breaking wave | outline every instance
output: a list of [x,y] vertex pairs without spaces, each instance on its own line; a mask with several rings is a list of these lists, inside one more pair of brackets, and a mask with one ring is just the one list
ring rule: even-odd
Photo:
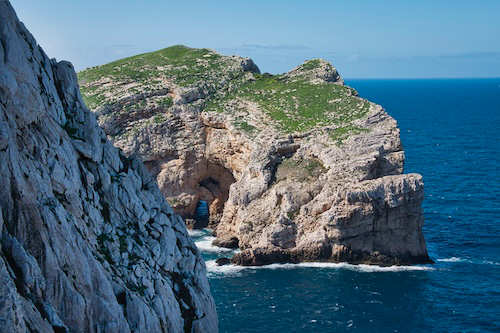
[[200,237],[206,234],[206,231],[202,230],[187,229],[188,233],[191,237]]
[[232,249],[224,248],[212,245],[213,240],[217,239],[215,238],[217,237],[210,236],[206,236],[197,241],[196,239],[195,243],[199,250],[203,252],[218,253],[229,252],[233,252],[233,250]]
[[264,269],[273,270],[282,270],[302,268],[312,268],[335,269],[346,269],[354,271],[370,273],[373,272],[390,272],[413,271],[427,271],[434,270],[434,268],[429,266],[387,266],[385,267],[381,266],[361,264],[357,265],[353,264],[343,263],[310,262],[294,264],[290,263],[282,264],[273,264],[261,266],[246,266],[228,265],[218,266],[214,260],[210,260],[206,262],[207,269],[209,277],[214,277],[222,275],[239,275],[244,271],[252,271]]

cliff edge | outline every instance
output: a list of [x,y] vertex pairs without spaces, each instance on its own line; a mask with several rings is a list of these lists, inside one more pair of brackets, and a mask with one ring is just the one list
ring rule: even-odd
[[49,59],[20,21],[8,1],[0,1],[0,287],[0,332],[217,332],[217,317],[206,276],[205,264],[187,233],[184,223],[165,201],[156,184],[138,159],[125,156],[109,142],[95,118],[82,101],[76,76],[71,63]]

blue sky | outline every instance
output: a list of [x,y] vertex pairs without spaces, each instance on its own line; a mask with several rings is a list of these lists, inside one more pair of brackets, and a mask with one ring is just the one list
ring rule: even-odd
[[345,78],[418,78],[441,77],[500,77],[500,0],[476,0],[364,1],[360,0],[330,1],[259,0],[249,1],[227,0],[207,1],[125,0],[10,0],[20,18],[50,56],[72,61],[78,70],[135,54],[156,50],[175,44],[212,48],[224,54],[235,54],[252,57],[263,72],[279,73],[289,70],[307,59],[320,57],[331,61]]

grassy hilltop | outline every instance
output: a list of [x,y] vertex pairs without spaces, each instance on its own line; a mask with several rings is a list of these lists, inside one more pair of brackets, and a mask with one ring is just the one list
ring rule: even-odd
[[[161,112],[168,112],[174,103],[176,89],[182,91],[198,89],[203,92],[201,99],[195,101],[202,111],[237,114],[237,124],[244,132],[255,133],[262,124],[248,122],[245,115],[256,110],[266,117],[275,129],[284,133],[302,133],[316,128],[329,127],[330,136],[336,141],[340,142],[350,133],[358,133],[365,130],[354,126],[352,122],[365,116],[369,109],[370,103],[357,97],[353,89],[343,85],[334,67],[324,60],[316,59],[307,61],[290,72],[278,75],[260,74],[258,69],[250,60],[234,56],[223,56],[209,49],[196,49],[178,45],[154,52],[142,54],[84,70],[78,74],[81,90],[86,103],[91,109],[96,110],[105,106],[121,104],[120,113],[140,109],[154,109],[150,121],[159,124],[167,118],[161,116]],[[167,88],[170,93],[166,95],[157,93]],[[249,109],[244,106],[251,102],[256,108]]]

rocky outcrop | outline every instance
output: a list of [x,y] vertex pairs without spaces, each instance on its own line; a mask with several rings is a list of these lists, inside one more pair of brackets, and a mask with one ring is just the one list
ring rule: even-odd
[[317,59],[311,60],[282,75],[261,74],[250,59],[222,56],[212,51],[177,46],[86,70],[78,75],[87,100],[98,101],[94,106],[99,121],[115,144],[129,154],[137,153],[143,157],[149,170],[155,175],[162,191],[177,212],[192,219],[199,200],[207,201],[210,207],[210,223],[217,236],[216,245],[242,249],[232,260],[239,265],[260,265],[275,262],[292,262],[321,260],[381,264],[409,264],[429,262],[422,231],[423,217],[422,213],[423,185],[421,175],[403,175],[404,155],[396,122],[380,106],[358,97],[356,91],[346,86],[335,68],[325,60]]
[[125,156],[108,141],[104,132],[82,101],[76,75],[71,64],[49,59],[17,17],[8,1],[0,1],[0,268],[0,332],[217,332],[217,317],[206,276],[205,266],[181,219],[164,200],[155,182],[137,158]]

